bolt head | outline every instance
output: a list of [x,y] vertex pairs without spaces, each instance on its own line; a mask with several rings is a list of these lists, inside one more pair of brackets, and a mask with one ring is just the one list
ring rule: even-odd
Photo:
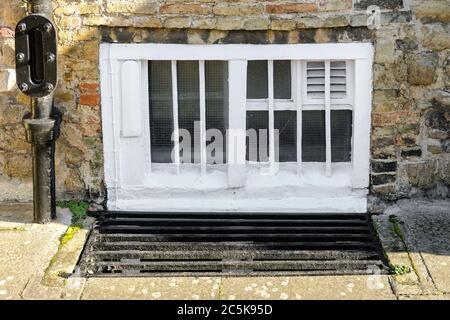
[[53,28],[51,24],[49,23],[45,23],[44,25],[44,29],[46,32],[50,32]]
[[53,84],[49,83],[46,83],[45,85],[45,89],[47,92],[51,92],[54,88]]
[[26,83],[22,83],[19,85],[19,89],[22,91],[27,91],[28,89],[28,85]]
[[55,58],[55,54],[51,53],[48,53],[47,56],[47,62],[52,63],[50,62],[54,62],[56,57]]
[[19,63],[20,62],[24,61],[25,57],[25,54],[21,52],[20,52],[16,54],[16,59]]
[[25,31],[27,27],[25,23],[23,22],[19,23],[17,26],[17,30],[23,32],[21,31]]

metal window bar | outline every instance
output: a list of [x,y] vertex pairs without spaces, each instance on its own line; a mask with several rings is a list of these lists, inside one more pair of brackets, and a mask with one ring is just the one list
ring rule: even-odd
[[174,144],[174,161],[176,168],[176,172],[178,175],[180,168],[180,158],[179,139],[179,135],[178,112],[178,96],[177,73],[177,63],[176,59],[171,61],[172,83],[172,94],[173,112],[174,130],[173,134]]
[[302,92],[301,88],[302,82],[302,66],[301,61],[293,61],[292,64],[293,68],[295,68],[295,72],[292,73],[294,82],[292,86],[293,90],[293,96],[295,105],[296,103],[297,127],[297,172],[298,176],[302,176],[302,106]]
[[268,109],[269,125],[269,164],[270,166],[274,165],[275,161],[275,150],[274,127],[274,94],[273,71],[273,60],[268,60],[268,103],[269,111]]
[[199,64],[199,84],[200,116],[200,151],[201,173],[204,174],[206,173],[206,97],[205,74],[205,61],[200,59]]
[[331,177],[331,96],[330,73],[330,60],[326,60],[325,63],[325,131],[326,155],[325,174],[327,177]]

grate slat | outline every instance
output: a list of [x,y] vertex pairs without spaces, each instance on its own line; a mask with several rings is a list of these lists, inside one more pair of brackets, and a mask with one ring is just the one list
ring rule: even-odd
[[386,268],[367,215],[361,214],[223,213],[202,212],[198,213],[116,212],[103,212],[98,214],[96,225],[89,238],[80,261],[81,270],[88,276],[198,275],[218,274],[227,275],[243,274],[247,275],[336,274],[361,274],[366,272],[369,266],[375,266],[386,272]]

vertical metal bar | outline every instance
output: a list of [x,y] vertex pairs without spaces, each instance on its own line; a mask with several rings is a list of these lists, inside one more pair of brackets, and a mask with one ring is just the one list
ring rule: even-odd
[[172,81],[172,95],[173,117],[173,122],[174,130],[173,134],[174,142],[174,162],[176,166],[176,171],[178,175],[179,171],[180,160],[179,137],[179,133],[178,110],[178,99],[177,76],[177,61],[173,60],[171,61]]
[[325,64],[325,121],[325,126],[326,148],[326,164],[325,173],[327,177],[331,177],[331,94],[330,89],[331,91],[330,84],[330,61],[326,59]]
[[295,91],[294,89],[294,103],[296,104],[297,120],[297,173],[300,177],[302,174],[302,106],[302,89],[301,91],[302,85],[302,65],[301,61],[292,61],[295,67],[294,78]]
[[205,61],[200,59],[199,64],[199,84],[200,96],[199,94],[200,100],[200,150],[201,154],[200,156],[201,164],[201,173],[206,175],[206,104],[205,71]]
[[269,164],[272,165],[275,163],[275,150],[274,127],[274,94],[273,71],[273,60],[268,60],[268,109],[269,115],[268,113],[269,125]]

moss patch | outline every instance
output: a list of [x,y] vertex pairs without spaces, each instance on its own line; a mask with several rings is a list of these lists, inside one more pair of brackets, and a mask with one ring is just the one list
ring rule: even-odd
[[80,226],[82,225],[82,221],[86,218],[88,206],[90,205],[86,202],[82,201],[76,202],[78,201],[58,201],[57,203],[58,207],[64,208],[68,208],[71,211],[72,215],[72,219],[71,221],[72,225],[76,225]]
[[394,271],[396,275],[403,275],[411,272],[411,268],[409,266],[403,265],[395,265],[394,267]]
[[60,242],[60,246],[63,246],[68,243],[81,228],[81,226],[77,225],[72,225],[70,226],[69,226],[66,232],[62,237]]
[[389,218],[389,222],[391,222],[393,226],[393,230],[396,235],[404,242],[404,238],[403,234],[401,230],[401,226],[399,226],[403,223],[398,219],[398,217],[394,215],[390,215]]

